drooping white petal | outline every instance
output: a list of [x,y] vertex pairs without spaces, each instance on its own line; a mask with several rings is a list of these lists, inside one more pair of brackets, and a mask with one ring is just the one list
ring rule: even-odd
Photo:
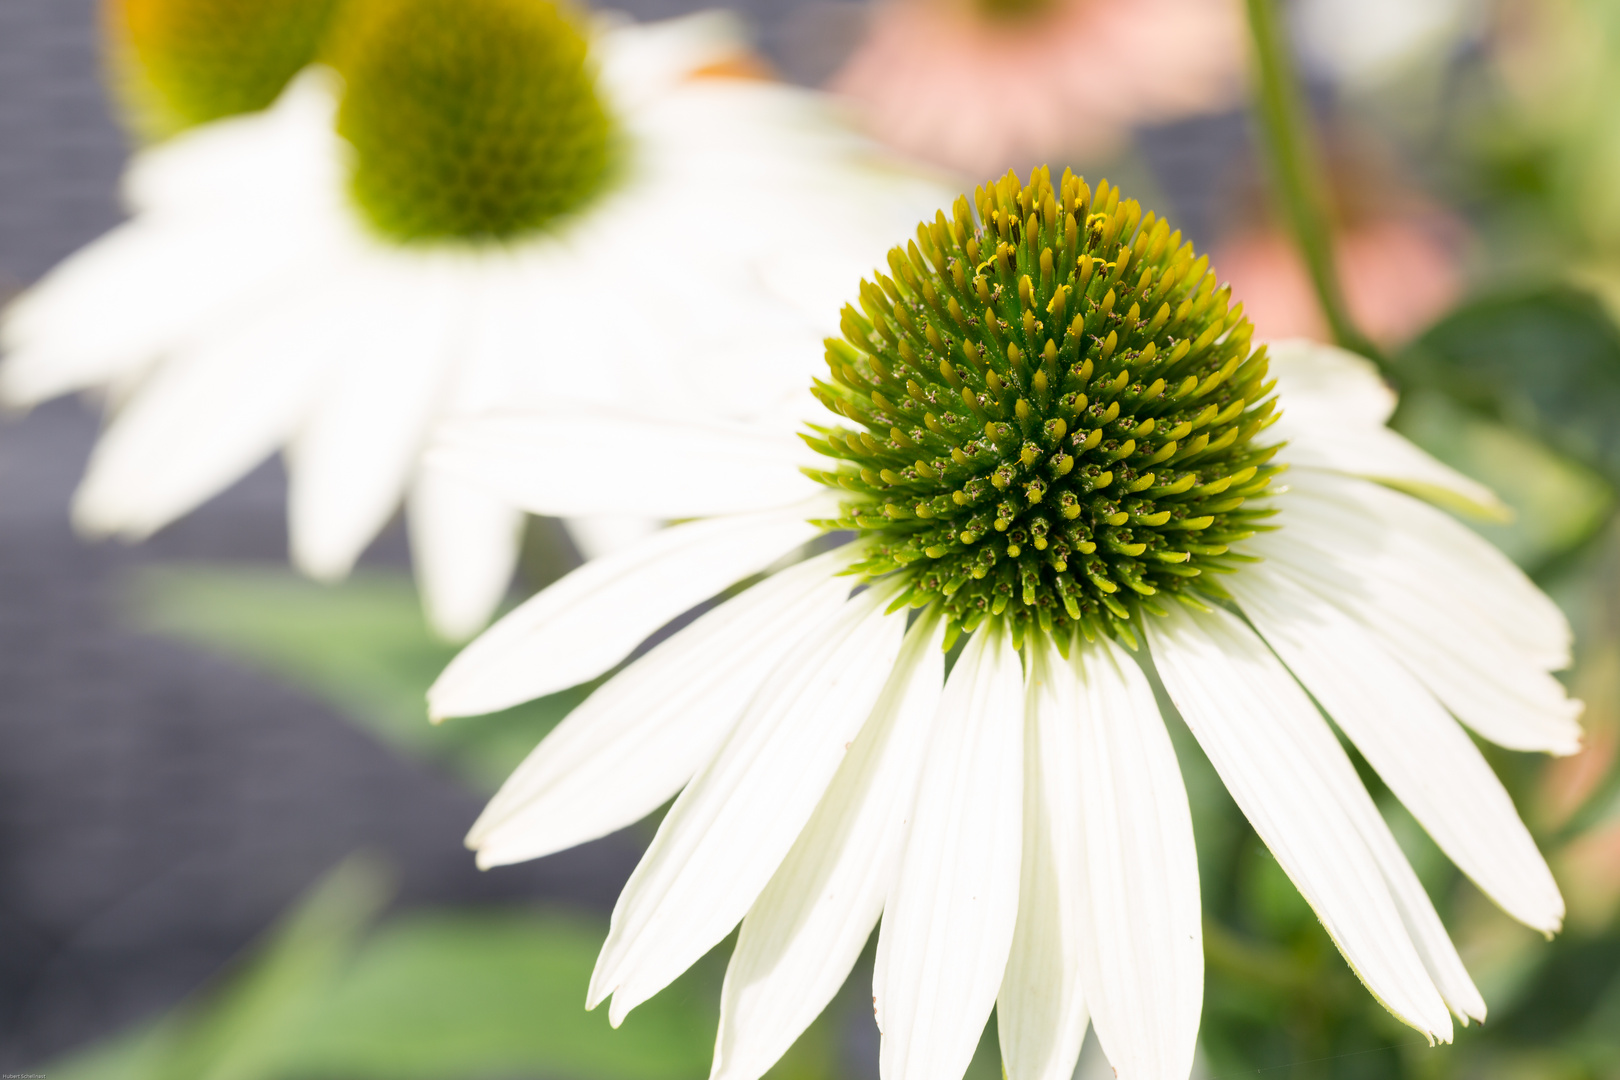
[[285,301],[282,295],[307,283],[313,269],[327,266],[334,214],[344,199],[342,168],[330,119],[336,99],[325,74],[300,76],[271,111],[203,125],[135,153],[123,180],[135,216],[65,260],[8,307],[0,324],[0,344],[9,356],[0,373],[0,400],[27,406],[68,391],[128,378],[172,351],[201,347],[235,332]]
[[1362,356],[1341,348],[1303,338],[1268,342],[1269,372],[1275,379],[1287,413],[1362,428],[1385,425],[1394,412],[1398,400],[1394,391],[1381,377],[1375,365]]
[[430,625],[446,640],[461,641],[479,631],[506,595],[518,558],[523,522],[521,513],[478,488],[435,473],[424,472],[416,477],[408,496],[407,507],[414,568]]
[[801,645],[772,671],[720,748],[677,799],[621,895],[591,983],[590,1006],[613,994],[610,1019],[616,1026],[633,1007],[659,991],[729,933],[749,910],[800,834],[874,706],[894,666],[906,627],[904,614],[882,615],[893,589],[875,587],[850,599],[834,617],[808,629]]
[[535,514],[566,517],[632,512],[659,518],[684,518],[756,511],[800,501],[817,493],[819,486],[797,470],[814,457],[792,434],[580,407],[567,410],[490,416],[447,423],[438,434],[428,457],[433,466],[462,474]]
[[1269,351],[1282,411],[1268,435],[1289,442],[1279,459],[1294,465],[1326,469],[1385,482],[1444,505],[1476,515],[1501,519],[1511,513],[1493,491],[1442,463],[1384,425],[1395,402],[1371,361],[1336,347],[1300,340],[1271,344]]
[[342,89],[341,78],[332,69],[313,64],[298,74],[268,109],[224,118],[194,127],[140,150],[132,159],[121,183],[125,202],[138,218],[158,218],[170,223],[204,216],[261,222],[267,209],[293,205],[306,210],[310,202],[342,205],[346,202],[347,146],[332,128]]
[[1183,1080],[1192,1069],[1202,1005],[1203,965],[1199,880],[1190,813],[1176,757],[1145,674],[1116,644],[1105,638],[1095,645],[1076,645],[1071,656],[1079,700],[1067,753],[1054,771],[1054,783],[1067,782],[1078,818],[1076,830],[1084,873],[1077,920],[1082,938],[1082,982],[1100,1043],[1121,1080]]
[[[1245,549],[1268,560],[1268,572],[1292,577],[1358,620],[1460,719],[1484,737],[1514,749],[1572,753],[1579,748],[1581,707],[1546,670],[1564,627],[1560,616],[1548,617],[1549,601],[1515,602],[1503,583],[1516,580],[1511,574],[1497,576],[1468,570],[1467,545],[1452,538],[1449,528],[1424,517],[1435,512],[1409,498],[1360,481],[1319,476],[1297,478],[1278,519],[1281,529],[1246,542]],[[1399,514],[1382,505],[1387,500],[1399,500]],[[1515,614],[1523,617],[1520,627],[1508,625]]]
[[1255,627],[1374,767],[1396,795],[1457,865],[1510,914],[1536,929],[1551,933],[1560,927],[1565,908],[1556,883],[1506,791],[1472,741],[1419,681],[1377,644],[1355,620],[1286,578],[1258,573],[1235,575],[1227,584]]
[[1027,646],[1025,719],[1023,844],[1016,927],[996,1006],[1002,1061],[1009,1080],[1068,1080],[1073,1074],[1088,1023],[1087,1004],[1081,986],[1083,935],[1079,923],[1085,870],[1082,862],[1081,815],[1074,769],[1079,706],[1076,674],[1044,635]]
[[1153,655],[1166,688],[1239,807],[1318,916],[1347,961],[1375,997],[1398,1018],[1435,1038],[1450,1041],[1452,1021],[1411,937],[1377,856],[1366,840],[1369,828],[1351,794],[1354,789],[1371,805],[1347,757],[1303,691],[1253,632],[1224,610],[1198,615],[1171,603],[1168,616],[1146,620]]
[[1366,481],[1310,470],[1297,470],[1289,475],[1290,496],[1281,502],[1281,522],[1294,527],[1300,538],[1338,561],[1394,579],[1407,589],[1432,589],[1426,595],[1489,626],[1544,670],[1559,670],[1570,664],[1573,635],[1568,620],[1558,606],[1497,548],[1452,517],[1412,497]]
[[1347,430],[1328,427],[1316,428],[1310,438],[1300,437],[1294,428],[1277,425],[1284,430],[1271,430],[1271,435],[1292,440],[1279,459],[1297,466],[1320,468],[1375,480],[1402,489],[1433,502],[1478,517],[1501,521],[1510,519],[1513,511],[1490,489],[1436,459],[1387,427]]
[[172,355],[137,388],[98,443],[75,499],[75,521],[86,532],[140,539],[192,509],[251,469],[283,442],[309,408],[322,374],[347,360],[325,329],[342,311],[345,293],[339,276],[276,292],[277,303],[228,327],[219,327]]
[[574,710],[539,745],[505,783],[472,828],[466,843],[477,851],[479,866],[488,867],[536,858],[608,834],[644,816],[672,797],[711,756],[770,672],[807,632],[836,613],[849,595],[850,581],[837,575],[852,557],[851,544],[781,572],[706,614],[634,662]]
[[[1359,782],[1337,759],[1344,757],[1336,742],[1319,741],[1324,763],[1329,767],[1328,776],[1339,784],[1339,799],[1356,823],[1386,879],[1398,910],[1435,986],[1455,1014],[1466,1024],[1470,1018],[1484,1019],[1486,1006],[1418,879]],[[1362,677],[1373,677],[1375,672],[1365,672]],[[1428,767],[1435,768],[1438,763],[1430,762]]]
[[315,409],[288,448],[290,538],[294,563],[319,580],[340,579],[398,506],[418,462],[429,425],[440,409],[460,332],[469,313],[465,279],[454,262],[378,253],[365,262],[349,309],[330,328],[331,335],[348,347],[347,361],[330,372]]
[[656,518],[626,515],[604,515],[585,518],[564,518],[565,530],[582,558],[591,560],[632,548],[659,529],[662,523]]
[[955,1080],[967,1069],[1001,984],[1015,931],[1022,846],[1024,729],[1022,678],[1018,656],[1005,633],[982,627],[963,651],[949,677],[934,726],[900,867],[885,911],[878,944],[882,1037],[880,1065],[883,1080]]
[[742,924],[724,984],[712,1080],[756,1080],[780,1058],[839,990],[876,924],[893,877],[904,829],[943,686],[942,624],[926,614],[912,626],[882,694],[811,819]]
[[[305,237],[296,226],[271,246],[260,244],[262,230],[243,222],[171,222],[136,220],[120,226],[68,258],[6,308],[0,324],[0,345],[8,356],[0,372],[0,401],[24,406],[130,374],[188,340],[223,309],[240,318],[244,313],[232,307],[270,281]],[[239,252],[253,249],[253,259]]]
[[735,582],[760,571],[818,533],[800,511],[780,511],[700,520],[661,530],[629,549],[583,564],[510,613],[460,653],[429,690],[430,713],[436,717],[471,715],[495,711],[585,682],[611,668],[660,627]]

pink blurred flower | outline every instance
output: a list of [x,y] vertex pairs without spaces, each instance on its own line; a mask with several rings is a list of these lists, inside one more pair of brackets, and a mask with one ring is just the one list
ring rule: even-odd
[[[1420,331],[1457,299],[1462,287],[1456,239],[1457,226],[1450,220],[1432,217],[1374,219],[1341,231],[1336,238],[1336,262],[1350,316],[1364,333],[1380,344],[1398,344]],[[1328,331],[1307,271],[1290,238],[1278,229],[1257,228],[1235,234],[1216,249],[1213,261],[1254,324],[1257,338],[1277,340],[1300,336],[1325,341]]]
[[1232,0],[889,0],[874,11],[867,39],[829,84],[863,105],[874,133],[906,151],[983,175],[1065,154],[1093,155],[1108,150],[1135,124],[1164,120],[1223,107],[1240,90],[1244,53],[1242,21]]

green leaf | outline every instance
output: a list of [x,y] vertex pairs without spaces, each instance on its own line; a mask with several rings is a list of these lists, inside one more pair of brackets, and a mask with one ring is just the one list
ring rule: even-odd
[[282,1061],[279,1076],[355,1080],[471,1080],[482,1077],[565,1076],[590,1080],[701,1080],[708,1072],[717,1016],[712,965],[703,965],[636,1009],[617,1031],[609,1026],[606,1007],[588,1013],[584,1007],[586,988],[607,927],[602,921],[578,914],[525,912],[428,913],[404,917],[380,929]]
[[1589,294],[1565,284],[1539,290],[1482,298],[1459,307],[1420,337],[1396,362],[1397,373],[1410,385],[1441,390],[1462,403],[1535,437],[1555,450],[1597,471],[1611,483],[1620,486],[1620,333],[1603,304]]
[[701,1080],[708,1073],[717,1019],[718,975],[724,946],[634,1012],[617,1031],[609,1025],[606,1008],[586,1012],[584,996],[607,926],[601,918],[556,911],[449,911],[403,915],[362,940],[361,934],[387,894],[377,867],[352,858],[313,891],[255,955],[215,986],[164,1017],[87,1054],[54,1065],[48,1075],[74,1080],[473,1080],[488,1077],[565,1076],[581,1080]]
[[424,693],[458,648],[436,639],[426,626],[415,589],[406,573],[363,569],[339,586],[316,585],[280,567],[182,564],[142,568],[129,585],[126,606],[135,625],[264,669],[328,701],[384,742],[411,753],[446,762],[460,776],[481,790],[493,790],[552,727],[589,693],[590,686],[579,687],[487,717],[462,719],[434,727],[427,718]]
[[1403,395],[1398,425],[1402,433],[1435,456],[1491,487],[1513,511],[1511,521],[1497,522],[1468,517],[1464,521],[1519,563],[1533,570],[1586,541],[1607,519],[1615,505],[1615,490],[1597,471],[1549,448],[1537,438],[1460,405],[1444,393],[1419,388]]
[[332,872],[301,901],[254,956],[205,996],[185,1004],[166,1017],[100,1048],[52,1067],[47,1075],[68,1080],[256,1080],[282,1075],[279,1064],[289,1040],[307,1026],[357,939],[391,892],[387,873],[365,857],[352,857]]

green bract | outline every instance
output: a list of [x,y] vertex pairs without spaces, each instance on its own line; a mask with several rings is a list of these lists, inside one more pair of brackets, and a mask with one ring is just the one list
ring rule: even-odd
[[832,527],[859,530],[870,546],[855,571],[868,578],[903,573],[911,605],[939,604],[957,630],[971,630],[987,617],[1006,619],[1019,641],[1029,630],[1131,633],[1129,622],[1170,595],[1197,604],[1196,592],[1223,595],[1209,575],[1237,565],[1228,545],[1251,534],[1271,511],[1256,501],[1281,467],[1268,463],[1278,448],[1254,442],[1275,415],[1264,347],[1251,351],[1252,328],[1208,267],[1168,226],[1102,182],[1095,193],[1067,171],[1055,191],[1044,168],[1025,187],[1013,173],[975,194],[977,218],[965,197],[888,257],[893,276],[861,283],[860,307],[843,310],[843,338],[827,341],[832,381],[816,383],[820,400],[858,427],[815,427],[810,445],[842,464],[814,476],[848,494]]
[[584,34],[558,6],[538,0],[370,0],[354,3],[333,34],[332,59],[347,83],[337,127],[354,147],[352,194],[358,205],[378,231],[398,240],[502,239],[537,230],[584,204],[604,187],[612,157],[613,125],[597,94]]
[[152,136],[164,136],[192,126],[270,106],[293,76],[315,58],[338,0],[113,0],[106,11],[138,126]]

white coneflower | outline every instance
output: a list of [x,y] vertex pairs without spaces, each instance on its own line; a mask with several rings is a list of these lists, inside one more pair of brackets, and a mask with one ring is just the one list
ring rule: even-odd
[[[520,512],[466,485],[421,476],[417,461],[432,424],[448,414],[516,403],[632,394],[696,415],[754,415],[803,387],[824,331],[782,295],[860,272],[898,225],[940,197],[932,185],[882,162],[811,92],[723,74],[748,56],[727,16],[701,15],[656,25],[587,27],[547,0],[358,0],[341,6],[319,49],[324,65],[301,74],[268,110],[196,126],[137,154],[126,183],[133,219],[71,258],[5,313],[0,397],[24,406],[73,389],[107,388],[115,410],[76,499],[76,520],[87,532],[141,538],[207,499],[278,448],[286,448],[293,560],[316,578],[340,578],[405,498],[418,570],[433,621],[452,637],[477,630],[506,589],[516,554]],[[170,112],[194,121],[255,103],[298,66],[330,4],[255,5],[236,0],[133,1],[128,33],[145,51]],[[275,55],[261,73],[207,34],[250,33]],[[298,31],[260,27],[264,13],[282,12]],[[206,9],[163,20],[165,9]]]
[[[429,698],[437,717],[486,712],[602,673],[684,608],[762,570],[825,530],[853,533],[851,542],[765,577],[628,664],[550,734],[496,796],[468,838],[484,867],[532,858],[610,833],[679,794],[619,901],[588,995],[591,1006],[611,995],[615,1024],[742,923],[723,994],[715,1080],[755,1080],[793,1043],[840,986],[881,914],[874,992],[886,1080],[961,1076],[994,1005],[1010,1080],[1067,1080],[1089,1018],[1120,1078],[1186,1077],[1193,1058],[1203,987],[1198,876],[1186,793],[1144,666],[1149,662],[1238,804],[1370,991],[1398,1017],[1437,1040],[1486,1010],[1447,933],[1318,704],[1455,862],[1510,914],[1547,933],[1561,925],[1560,893],[1506,793],[1460,724],[1513,749],[1573,752],[1579,707],[1548,672],[1567,662],[1570,632],[1558,609],[1496,550],[1413,494],[1493,508],[1493,496],[1384,428],[1394,398],[1365,360],[1307,343],[1251,349],[1248,324],[1190,245],[1116,191],[1065,175],[1055,190],[1043,170],[1025,187],[1012,175],[924,227],[846,313],[819,396],[847,425],[812,426],[807,445],[837,464],[808,470],[789,436],[594,415],[512,418],[459,427],[434,459],[543,509],[624,507],[691,520],[561,580],[471,644],[441,677]],[[534,454],[572,453],[574,471],[536,468]],[[941,652],[970,634],[947,678]]]

